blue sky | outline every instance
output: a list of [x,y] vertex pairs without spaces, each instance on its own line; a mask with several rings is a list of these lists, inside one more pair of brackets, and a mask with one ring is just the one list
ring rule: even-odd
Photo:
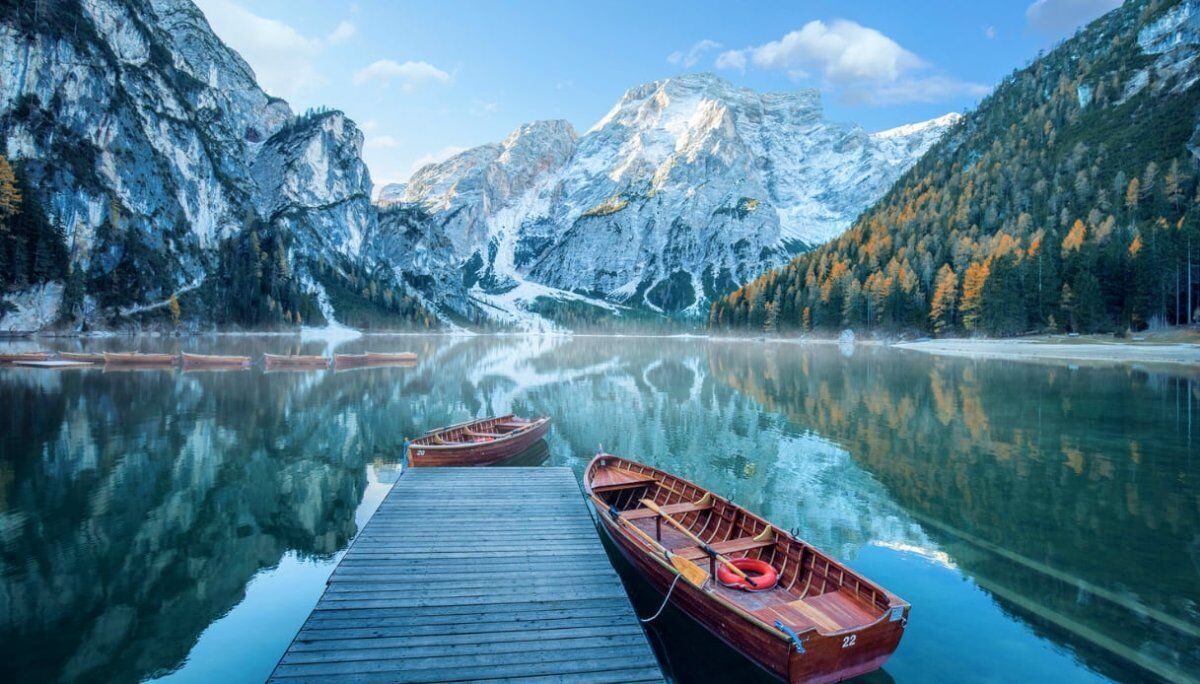
[[500,140],[522,122],[564,117],[582,133],[602,117],[628,87],[687,72],[710,71],[740,85],[763,91],[817,88],[823,92],[827,117],[878,130],[971,108],[1001,78],[1116,4],[1119,0],[1017,0],[984,2],[896,0],[773,2],[675,2],[611,0],[603,3],[483,0],[410,2],[371,0],[346,3],[311,0],[197,0],[218,35],[246,58],[269,93],[286,98],[296,111],[323,105],[344,110],[365,130],[364,155],[376,184],[405,180],[418,166],[480,143]]

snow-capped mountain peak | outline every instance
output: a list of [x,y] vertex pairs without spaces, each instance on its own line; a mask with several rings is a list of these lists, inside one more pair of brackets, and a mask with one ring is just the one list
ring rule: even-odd
[[485,308],[521,305],[512,295],[525,283],[536,284],[537,296],[586,297],[665,312],[701,311],[711,299],[788,258],[795,251],[827,240],[842,231],[956,120],[957,114],[872,135],[856,124],[826,121],[817,90],[763,94],[702,72],[664,79],[630,88],[596,124],[579,137],[567,122],[543,121],[521,126],[500,143],[483,145],[417,171],[404,189],[404,202],[429,215],[428,227],[449,244],[446,267],[466,270],[465,282]]

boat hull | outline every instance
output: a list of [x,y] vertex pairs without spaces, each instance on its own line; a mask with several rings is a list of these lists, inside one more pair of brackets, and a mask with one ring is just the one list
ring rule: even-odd
[[541,419],[539,424],[509,438],[480,443],[466,444],[461,446],[410,444],[407,449],[407,461],[411,467],[487,466],[519,454],[546,435],[550,426],[550,419]]

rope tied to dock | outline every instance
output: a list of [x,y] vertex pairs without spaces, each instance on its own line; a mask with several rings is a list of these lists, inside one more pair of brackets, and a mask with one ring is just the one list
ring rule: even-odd
[[652,616],[644,619],[640,618],[639,619],[643,624],[651,622],[659,617],[665,609],[669,601],[671,595],[682,574],[677,574],[670,586],[668,591],[665,596],[663,601],[656,613]]

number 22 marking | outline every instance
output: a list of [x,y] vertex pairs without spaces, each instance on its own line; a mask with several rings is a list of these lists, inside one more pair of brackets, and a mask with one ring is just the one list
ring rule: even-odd
[[851,647],[855,644],[856,640],[856,635],[850,635],[843,638],[842,643],[842,647],[843,649]]

